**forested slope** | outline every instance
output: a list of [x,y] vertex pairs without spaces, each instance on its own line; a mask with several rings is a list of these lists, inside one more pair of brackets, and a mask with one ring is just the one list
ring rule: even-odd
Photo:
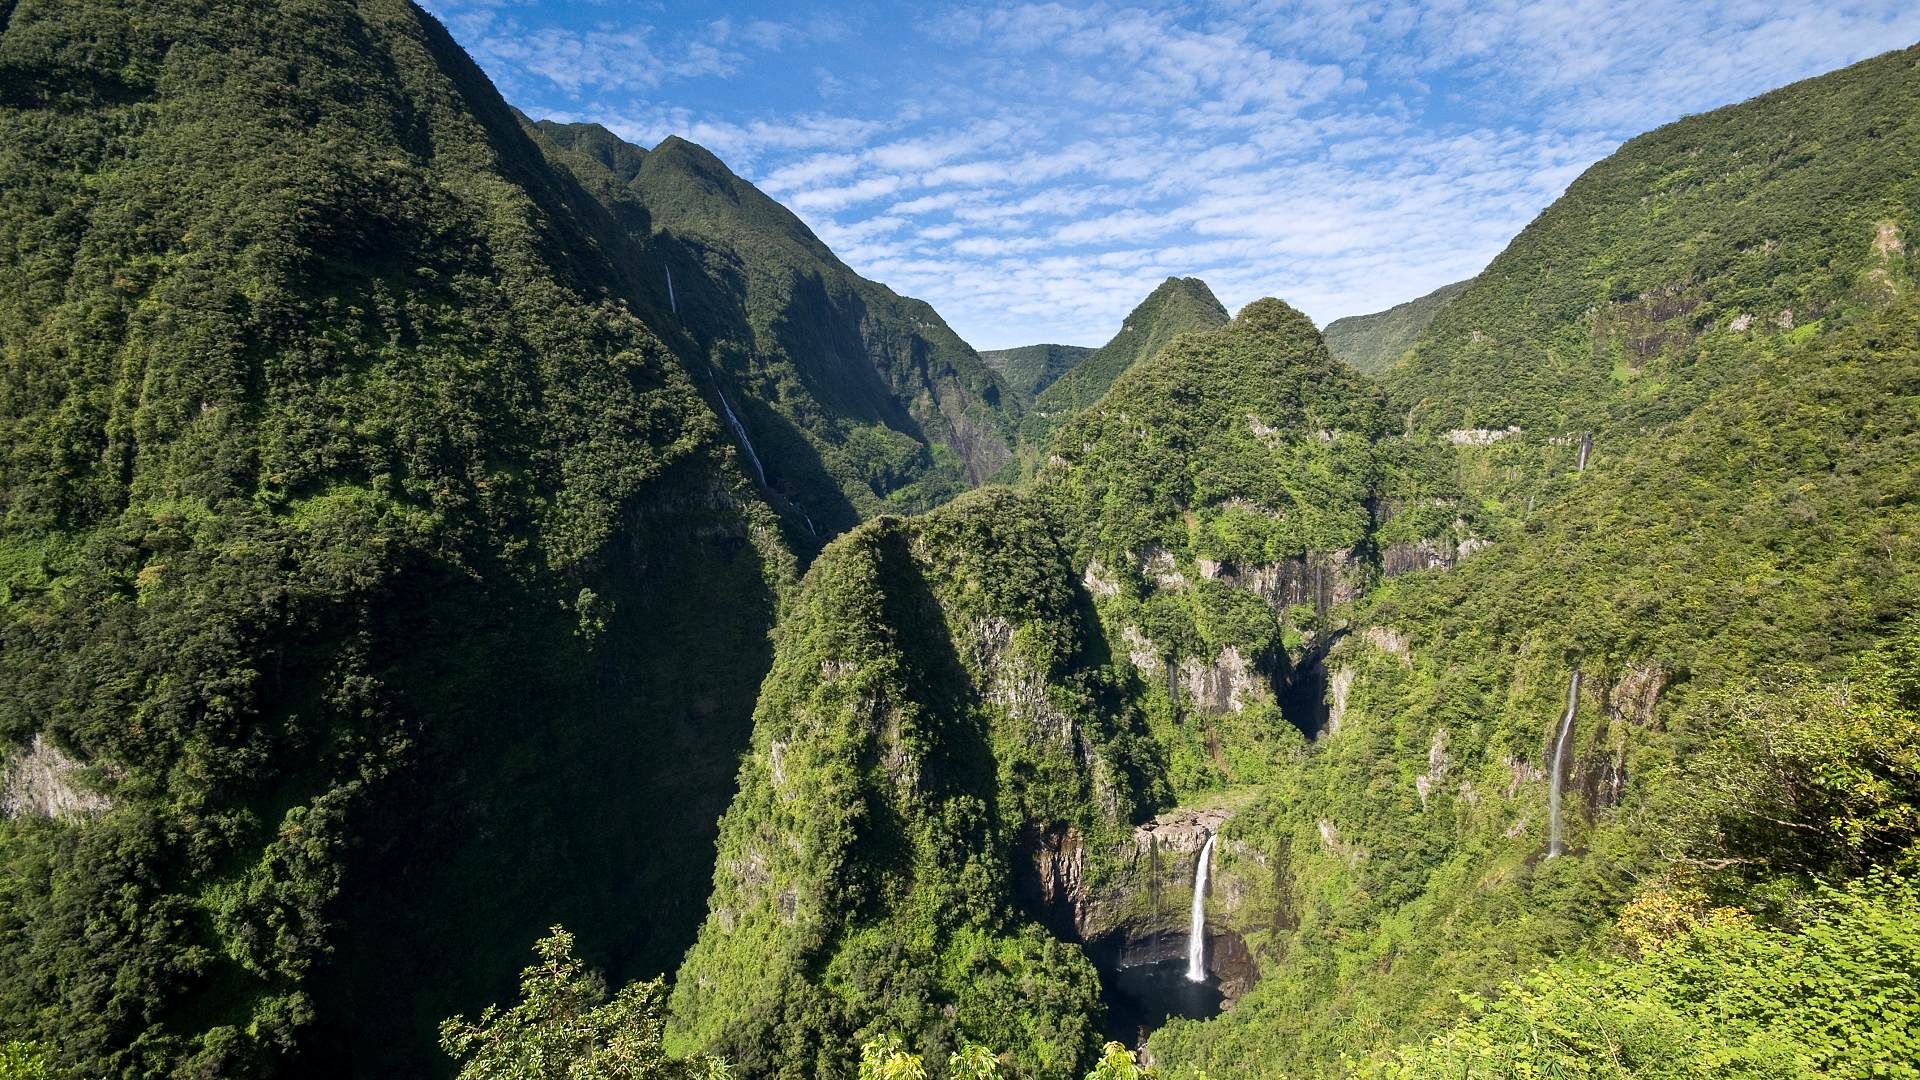
[[563,919],[617,979],[663,971],[691,941],[722,805],[769,649],[764,636],[793,560],[689,374],[624,304],[586,193],[550,169],[485,79],[436,23],[402,1],[197,4],[155,1],[137,11],[106,3],[10,4],[0,44],[0,446],[0,733],[12,790],[0,828],[0,1037],[37,1040],[64,1075],[396,1075],[444,1069],[431,1044],[437,1019],[505,995],[528,941]]
[[1389,380],[1396,400],[1423,431],[1520,426],[1531,432],[1609,427],[1628,433],[1683,417],[1718,387],[1744,378],[1751,359],[1838,329],[1856,312],[1905,294],[1912,281],[1908,259],[1920,182],[1911,164],[1920,154],[1920,116],[1913,107],[1920,82],[1920,51],[1910,48],[1641,135],[1583,174],[1434,320],[1426,336]]
[[[1657,1075],[1691,1075],[1709,1060],[1771,1060],[1745,1033],[1818,1022],[1816,1012],[1782,1011],[1793,951],[1823,946],[1792,936],[1805,920],[1839,918],[1877,941],[1902,941],[1897,885],[1871,875],[1911,865],[1920,771],[1910,751],[1913,609],[1920,580],[1914,468],[1920,445],[1920,331],[1905,240],[1920,217],[1910,151],[1920,77],[1909,49],[1636,139],[1582,178],[1449,306],[1385,383],[1429,445],[1451,444],[1456,481],[1481,504],[1493,545],[1450,570],[1397,577],[1359,601],[1329,659],[1332,732],[1282,771],[1224,831],[1273,886],[1242,909],[1263,981],[1220,1020],[1164,1028],[1151,1047],[1173,1074],[1323,1074],[1451,1023],[1463,992],[1483,995],[1558,955],[1569,958],[1532,986],[1432,1045],[1379,1065],[1391,1076],[1547,1067],[1611,1045]],[[1859,1004],[1853,1039],[1798,1039],[1800,1061],[1851,1073],[1912,1059],[1909,991]],[[1646,1022],[1607,1044],[1595,970],[1649,983]],[[1852,955],[1857,979],[1908,988],[1896,951]],[[1555,771],[1565,791],[1566,856],[1546,858]],[[1564,759],[1554,749],[1573,672],[1583,673]],[[1746,998],[1701,996],[1719,980],[1745,980]],[[1852,901],[1824,896],[1822,882],[1854,878]],[[1719,1010],[1717,1028],[1681,1024],[1700,1009]]]
[[1010,388],[1029,401],[1063,375],[1098,350],[1088,347],[1053,344],[1041,344],[1002,350],[983,351],[980,355],[986,363],[1000,373]]
[[1008,460],[1011,435],[1023,396],[1007,390],[998,375],[925,304],[855,275],[787,209],[739,178],[704,148],[674,137],[650,151],[626,144],[596,125],[541,122],[534,127],[555,163],[573,174],[607,206],[631,243],[631,274],[650,296],[660,323],[683,329],[752,439],[769,486],[802,510],[823,539],[883,510],[905,513],[929,508],[986,479]]
[[1337,319],[1327,324],[1323,331],[1329,349],[1335,357],[1364,372],[1373,373],[1389,366],[1399,359],[1445,307],[1466,288],[1470,280],[1447,285],[1430,293],[1379,312]]
[[756,709],[753,749],[740,774],[740,792],[724,821],[710,915],[676,982],[671,1033],[677,1050],[719,1053],[749,1076],[852,1077],[862,1039],[896,1034],[940,1061],[965,1038],[1000,1051],[1018,1076],[1077,1078],[1098,1048],[1098,977],[1079,949],[1044,932],[1036,902],[1057,883],[1040,879],[1027,855],[1040,836],[1070,837],[1098,853],[1164,796],[1163,770],[1043,503],[1002,489],[986,489],[918,519],[878,518],[833,543],[813,564],[777,633],[776,661]]
[[1152,356],[1183,332],[1220,326],[1228,321],[1227,313],[1202,280],[1195,278],[1168,278],[1133,309],[1114,338],[1075,365],[1037,395],[1020,424],[1017,439],[1024,472],[1030,473],[1060,424],[1099,399],[1122,373],[1136,362]]

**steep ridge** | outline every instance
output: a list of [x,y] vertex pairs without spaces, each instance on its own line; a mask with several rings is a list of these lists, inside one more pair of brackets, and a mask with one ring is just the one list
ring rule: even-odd
[[[1844,670],[1848,657],[1889,633],[1920,596],[1920,521],[1911,498],[1920,371],[1915,304],[1876,315],[1877,330],[1801,348],[1751,368],[1748,386],[1724,390],[1687,420],[1562,483],[1526,521],[1525,530],[1443,573],[1400,577],[1370,596],[1329,658],[1338,728],[1310,756],[1285,766],[1227,832],[1254,858],[1236,860],[1231,846],[1216,873],[1256,883],[1242,916],[1263,980],[1218,1021],[1166,1027],[1151,1041],[1155,1058],[1217,1073],[1316,1074],[1338,1070],[1340,1059],[1415,1038],[1456,1016],[1458,992],[1485,993],[1556,955],[1624,949],[1613,922],[1628,907],[1690,902],[1686,896],[1778,904],[1805,866],[1780,857],[1778,835],[1830,827],[1798,823],[1772,827],[1740,809],[1781,778],[1730,770],[1730,762],[1770,737],[1752,725],[1816,673]],[[1553,750],[1574,666],[1585,673],[1565,755],[1565,857],[1548,860]],[[1891,747],[1838,741],[1830,752],[1869,755],[1814,767],[1859,769],[1863,782],[1912,785],[1886,764]],[[1754,785],[1739,796],[1720,796],[1724,772]],[[1841,873],[1848,863],[1819,863],[1818,874]]]
[[[1086,1065],[1100,1018],[1092,970],[1075,947],[1036,954],[1043,928],[1108,962],[1184,947],[1197,866],[1212,831],[1179,818],[1148,819],[1181,796],[1259,782],[1305,741],[1281,710],[1278,689],[1331,643],[1325,614],[1378,572],[1373,506],[1383,472],[1401,473],[1381,392],[1330,357],[1310,322],[1285,304],[1267,299],[1221,329],[1187,335],[1129,369],[1100,401],[1063,428],[1029,495],[987,488],[921,519],[881,519],[828,546],[777,634],[776,662],[756,713],[755,746],[725,824],[710,919],[678,977],[674,1000],[678,1049],[721,1052],[751,1076],[849,1075],[858,1035],[879,1031],[924,1041],[933,1061],[959,1036],[1012,1052],[1016,1076],[1073,1076]],[[1031,970],[1020,1005],[987,1004],[1021,968]],[[1239,964],[1245,952],[1231,941],[1208,964]]]
[[[1591,356],[1599,319],[1586,305],[1529,347],[1443,364],[1462,309],[1533,313],[1536,292],[1682,237],[1617,233],[1610,218],[1543,248],[1537,225],[1443,312],[1381,389],[1333,359],[1307,319],[1277,300],[1253,303],[1225,328],[1189,334],[1130,366],[1094,404],[1059,422],[1030,488],[1063,550],[1029,562],[1004,540],[907,547],[946,560],[1005,558],[991,579],[1026,563],[1031,595],[1059,594],[1026,619],[1092,605],[1124,707],[1152,737],[1146,796],[1082,835],[1029,829],[1007,860],[1047,884],[1036,893],[982,891],[992,909],[1087,945],[1147,956],[1200,911],[1208,962],[1234,962],[1232,1007],[1218,1019],[1170,1022],[1146,1046],[1170,1075],[1337,1075],[1352,1060],[1378,1061],[1460,1017],[1460,993],[1490,994],[1538,965],[1683,937],[1720,902],[1786,921],[1822,876],[1859,873],[1909,846],[1920,774],[1889,728],[1820,720],[1818,684],[1920,629],[1899,620],[1920,598],[1920,519],[1910,464],[1920,448],[1920,317],[1905,240],[1919,209],[1907,174],[1843,141],[1808,156],[1794,218],[1768,238],[1831,274],[1749,286],[1741,265],[1691,283],[1704,296],[1789,287],[1831,298],[1814,324],[1727,327],[1648,358],[1671,396],[1633,377],[1597,397],[1580,377],[1556,384],[1528,365],[1576,335]],[[936,1021],[817,1003],[883,980],[832,967],[832,946],[776,966],[789,989],[722,1004],[730,920],[756,910],[754,940],[850,941],[846,928],[790,919],[765,862],[807,824],[786,821],[771,790],[735,805],[711,923],[681,979],[682,1015],[707,1045],[754,1053],[748,1073],[801,1075],[832,1029],[815,1023],[797,1046],[771,1047],[785,1016],[840,1016],[839,1031],[943,1031]],[[1832,130],[1855,108],[1890,119],[1859,138],[1903,141],[1916,96],[1911,51],[1679,125],[1661,135],[1678,159],[1710,158],[1745,128]],[[1829,769],[1857,770],[1869,823],[1846,826],[1767,787],[1816,783]],[[752,774],[775,771],[795,709],[763,699]],[[1623,150],[1648,189],[1613,201],[1657,200],[1676,185],[1639,139]],[[1819,733],[1792,763],[1764,756],[1801,716]],[[836,831],[837,867],[899,850]],[[833,633],[900,643],[895,617]],[[1196,858],[1214,836],[1207,897],[1192,897]],[[794,682],[817,681],[818,656],[796,653]],[[702,1015],[756,1018],[722,1038]],[[1779,800],[1785,826],[1754,815],[1753,800]],[[1677,227],[1707,227],[1705,207],[1688,206]],[[951,971],[924,950],[904,968]],[[1518,251],[1538,260],[1526,276],[1507,272]],[[1563,848],[1549,834],[1558,786]],[[1018,1075],[1059,1075],[1025,1056]],[[915,701],[971,700],[931,689]],[[1458,427],[1499,416],[1509,427]]]
[[1379,312],[1336,319],[1322,329],[1329,351],[1337,358],[1363,372],[1376,373],[1399,360],[1437,316],[1470,284],[1470,280],[1450,284],[1425,295]]
[[13,6],[0,45],[0,356],[0,759],[53,793],[8,801],[0,830],[0,1039],[33,1038],[65,1075],[423,1075],[447,1068],[432,1046],[437,1020],[506,996],[527,943],[560,918],[615,980],[662,972],[692,940],[714,833],[769,650],[765,635],[794,562],[692,378],[629,309],[591,198],[545,164],[509,109],[438,25],[402,0],[204,5],[154,0],[133,16],[109,3]]
[[923,302],[903,297],[850,271],[794,214],[741,179],[705,149],[673,136],[651,151],[631,146],[594,124],[532,124],[553,163],[571,173],[604,203],[631,243],[627,272],[650,295],[659,320],[681,328],[726,394],[765,466],[768,485],[800,509],[824,537],[880,512],[925,510],[986,479],[1008,460],[1013,421],[1023,400]]
[[710,916],[676,981],[672,1033],[680,1049],[722,1052],[745,1076],[852,1077],[861,1036],[897,1032],[941,1061],[962,1036],[1004,1052],[1019,1076],[1077,1078],[1096,1050],[1099,980],[1079,950],[1044,933],[1033,901],[1056,890],[1023,855],[1042,836],[1094,873],[1100,858],[1163,793],[1159,761],[1130,703],[1043,503],[993,487],[915,519],[881,518],[834,542],[815,560],[779,628],[776,660],[756,710],[753,750],[742,767],[739,795],[724,820]]
[[1168,278],[1133,309],[1114,338],[1072,368],[1037,395],[1017,430],[1024,470],[1029,473],[1058,426],[1099,399],[1122,373],[1139,360],[1152,356],[1179,335],[1191,330],[1217,327],[1228,322],[1227,313],[1202,280],[1195,278]]
[[1065,373],[1099,350],[1088,347],[1053,344],[1043,344],[980,352],[983,361],[1000,374],[1010,389],[1029,402]]

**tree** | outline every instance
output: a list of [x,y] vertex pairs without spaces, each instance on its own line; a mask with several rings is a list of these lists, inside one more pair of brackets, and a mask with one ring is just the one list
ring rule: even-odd
[[604,980],[573,955],[574,937],[558,926],[534,947],[540,961],[521,972],[521,1001],[505,1010],[489,1005],[473,1023],[458,1016],[441,1024],[441,1047],[461,1063],[459,1080],[721,1080],[731,1074],[723,1062],[711,1058],[687,1063],[669,1058],[662,1045],[664,986],[660,979],[626,985],[609,1002]]

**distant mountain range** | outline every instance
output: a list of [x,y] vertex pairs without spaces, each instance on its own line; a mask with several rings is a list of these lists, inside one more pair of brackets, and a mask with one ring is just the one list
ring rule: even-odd
[[1428,294],[1377,313],[1341,318],[1327,324],[1323,331],[1329,349],[1335,357],[1363,372],[1377,373],[1400,358],[1441,311],[1469,285],[1469,280],[1444,286]]

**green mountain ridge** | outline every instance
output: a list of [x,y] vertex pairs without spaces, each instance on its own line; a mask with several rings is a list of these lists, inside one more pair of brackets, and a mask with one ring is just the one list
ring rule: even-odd
[[853,274],[796,216],[736,176],[708,151],[675,136],[649,151],[626,144],[596,124],[533,123],[552,163],[572,174],[607,207],[633,244],[628,273],[644,284],[655,324],[682,329],[711,370],[751,439],[770,487],[801,510],[823,538],[878,512],[924,510],[984,480],[1003,465],[1021,398],[926,305]]
[[[1165,1075],[1453,1075],[1461,1039],[1524,1069],[1607,1021],[1569,998],[1529,1029],[1548,1006],[1510,997],[1499,1027],[1462,1011],[1461,994],[1499,996],[1519,977],[1563,957],[1543,978],[1580,980],[1581,962],[1634,965],[1711,932],[1717,907],[1785,936],[1830,877],[1912,864],[1920,764],[1898,747],[1919,712],[1821,717],[1815,685],[1920,640],[1909,618],[1920,582],[1920,527],[1909,464],[1920,449],[1920,325],[1903,238],[1917,215],[1909,176],[1846,139],[1757,189],[1776,251],[1807,251],[1828,237],[1843,250],[1790,284],[1801,295],[1829,297],[1817,323],[1742,324],[1660,341],[1633,379],[1606,396],[1477,346],[1580,340],[1580,363],[1598,362],[1620,338],[1612,315],[1588,301],[1544,333],[1539,299],[1621,260],[1609,243],[1675,260],[1726,246],[1700,231],[1706,204],[1675,204],[1623,240],[1617,216],[1585,210],[1681,197],[1650,145],[1688,162],[1787,122],[1905,146],[1897,103],[1919,100],[1910,50],[1637,139],[1577,183],[1448,307],[1376,386],[1333,359],[1307,319],[1278,301],[1258,301],[1225,328],[1188,334],[1129,365],[1099,400],[1059,423],[1030,487],[1069,554],[1004,563],[995,578],[1038,574],[1060,615],[1092,605],[1125,705],[1151,737],[1149,801],[1135,804],[1131,842],[1089,825],[1084,791],[1047,783],[1061,817],[1027,817],[1017,850],[978,842],[945,866],[991,851],[1050,884],[1026,896],[962,889],[966,901],[1084,942],[1148,948],[1184,899],[1130,856],[1165,822],[1219,822],[1208,927],[1230,945],[1240,997],[1221,1017],[1161,1027],[1146,1048]],[[849,1075],[857,1041],[890,1030],[920,1040],[930,1062],[959,1039],[994,1040],[1010,1076],[1076,1076],[1055,1039],[966,1019],[965,988],[927,988],[927,1019],[883,1012],[851,988],[883,985],[829,961],[793,965],[783,1000],[839,1000],[840,1024],[786,1026],[768,1006],[722,1010],[752,1020],[724,1034],[683,1026],[684,1048],[751,1048],[754,1075]],[[1638,1058],[1689,1076],[1723,1052],[1764,1061],[1767,1014],[1759,996],[1716,1029],[1642,1028],[1631,1033]],[[1910,992],[1894,990],[1855,1030],[1795,1045],[1796,1060],[1863,1067],[1911,1060]],[[836,865],[880,864],[911,883],[942,865],[914,845],[939,805],[896,794],[887,813],[905,825],[848,839]],[[929,940],[904,900],[828,940]],[[724,986],[726,925],[708,925],[681,985]],[[785,827],[765,799],[736,803],[728,829],[777,847]],[[1020,557],[1018,544],[953,550],[963,535],[909,547],[943,563]],[[1870,876],[1859,880],[1878,941],[1912,938]],[[1744,265],[1697,263],[1696,293],[1743,296]],[[1852,958],[1877,985],[1895,987],[1912,967],[1893,952]],[[1810,732],[1791,759],[1768,758],[1762,723]],[[1799,801],[1810,784],[1863,821],[1856,833]],[[763,695],[760,726],[778,733],[808,713]],[[818,633],[781,634],[776,665],[809,653]],[[740,870],[720,874],[714,910],[731,919]],[[989,804],[1037,789],[1004,767]],[[902,961],[906,971],[952,971],[937,950]],[[1582,672],[1563,757],[1560,726],[1573,672]],[[1073,680],[1036,691],[982,695],[995,702],[1040,700]],[[1704,954],[1730,978],[1746,953]],[[954,696],[930,686],[913,700],[931,711]],[[1567,852],[1547,849],[1556,801]],[[1818,1012],[1775,1013],[1781,1024],[1819,1023]],[[1028,1007],[1054,1033],[1062,1014]],[[1802,673],[1770,681],[1789,655]],[[775,942],[800,931],[766,920]],[[1618,176],[1644,186],[1597,192]],[[1458,427],[1511,417],[1515,427]]]
[[1016,431],[1022,470],[1031,474],[1037,455],[1046,447],[1055,429],[1074,414],[1096,402],[1122,373],[1136,362],[1154,354],[1180,334],[1190,330],[1216,327],[1228,322],[1227,313],[1205,284],[1197,278],[1168,278],[1133,309],[1114,338],[1059,377],[1036,396]]
[[981,359],[1000,374],[1010,387],[1029,402],[1061,376],[1099,350],[1089,347],[1053,344],[1041,344],[1001,350],[982,351]]
[[1391,365],[1405,353],[1445,307],[1451,303],[1470,283],[1470,279],[1444,286],[1430,293],[1379,312],[1336,319],[1325,326],[1322,331],[1332,354],[1362,372],[1375,373]]
[[396,1075],[447,1069],[433,1042],[437,1020],[508,994],[527,941],[562,918],[617,980],[655,974],[676,961],[698,923],[714,833],[769,652],[765,634],[795,563],[693,374],[633,312],[593,199],[549,168],[484,77],[434,21],[399,0],[356,3],[143,4],[136,20],[112,4],[10,5],[0,44],[0,153],[4,158],[0,413],[0,734],[8,772],[51,776],[46,795],[9,802],[0,827],[0,1039],[33,1038],[68,1075]]

